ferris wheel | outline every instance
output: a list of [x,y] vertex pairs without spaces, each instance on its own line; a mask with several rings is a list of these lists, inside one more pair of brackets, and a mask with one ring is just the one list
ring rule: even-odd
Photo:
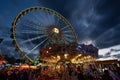
[[77,39],[76,34],[72,26],[71,25],[62,15],[55,11],[51,9],[43,7],[35,6],[37,7],[34,7],[28,8],[20,12],[15,18],[12,24],[11,33],[11,38],[13,39],[13,43],[15,46],[17,51],[19,51],[21,55],[27,59],[28,60],[32,62],[39,54],[39,50],[44,47],[54,44],[68,44],[73,42],[77,42]]

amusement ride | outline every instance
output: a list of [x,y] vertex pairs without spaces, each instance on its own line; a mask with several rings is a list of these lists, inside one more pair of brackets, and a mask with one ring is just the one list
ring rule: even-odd
[[[53,44],[68,44],[73,42],[77,42],[77,39],[76,34],[72,26],[71,25],[62,15],[55,11],[51,9],[43,7],[32,7],[27,9],[26,9],[19,13],[14,20],[12,26],[11,30],[12,34],[11,33],[11,38],[13,38],[13,43],[18,51],[19,51],[22,56],[23,56],[28,60],[32,62],[35,57],[39,55],[39,52],[36,51],[39,50],[44,47],[49,46]],[[32,57],[31,55],[32,53]]]

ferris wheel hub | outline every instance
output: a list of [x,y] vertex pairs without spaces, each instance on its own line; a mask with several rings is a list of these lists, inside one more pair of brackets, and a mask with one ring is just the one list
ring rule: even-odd
[[57,34],[59,34],[59,32],[60,32],[58,28],[53,28],[53,32]]

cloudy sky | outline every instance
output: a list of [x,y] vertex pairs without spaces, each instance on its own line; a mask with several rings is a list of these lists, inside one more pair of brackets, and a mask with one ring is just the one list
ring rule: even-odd
[[29,7],[36,6],[42,6],[50,8],[55,10],[64,16],[71,24],[75,30],[78,38],[79,43],[92,44],[99,48],[99,55],[100,57],[109,56],[116,56],[120,57],[120,9],[120,1],[118,0],[23,0],[25,1],[19,0],[1,0],[0,5],[0,37],[4,39],[4,41],[0,44],[0,48],[1,52],[10,56],[14,56],[18,57],[19,55],[19,53],[15,52],[14,47],[12,44],[12,40],[10,37],[10,31],[11,25],[16,15],[22,10]]

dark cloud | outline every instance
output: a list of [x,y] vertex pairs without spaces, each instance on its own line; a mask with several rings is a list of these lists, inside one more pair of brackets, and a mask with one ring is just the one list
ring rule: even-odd
[[[118,7],[120,7],[119,2],[120,4],[120,1],[118,0],[115,1],[111,0],[110,1],[108,0],[103,1],[99,0],[90,0],[92,1],[79,0],[78,2],[78,0],[71,3],[68,3],[69,6],[70,6],[75,3],[77,4],[73,7],[74,8],[70,7],[68,9],[68,6],[67,6],[68,10],[71,10],[70,14],[71,16],[70,15],[71,24],[72,24],[74,28],[77,33],[79,41],[79,42],[83,42],[87,40],[92,40],[94,44],[100,48],[103,48],[115,45],[120,44],[120,37],[119,39],[120,32],[120,28],[119,24],[120,20],[120,12]],[[99,36],[104,36],[102,37]],[[109,37],[106,37],[107,36]],[[105,40],[102,40],[103,39]]]
[[67,11],[65,10],[66,6],[70,1],[68,0],[53,0],[55,1],[51,0],[39,0],[37,1],[41,4],[40,5],[42,4],[46,7],[50,8],[57,11],[66,17],[69,18],[69,15]]
[[15,47],[11,44],[13,43],[9,43],[13,41],[9,41],[5,40],[6,41],[2,40],[4,41],[0,44],[0,49],[2,53],[9,56],[10,57],[15,56],[15,58],[19,58],[19,53],[15,51]]
[[107,30],[106,32],[102,33],[101,34],[99,37],[97,37],[95,41],[96,41],[96,45],[100,47],[100,48],[104,48],[110,46],[116,45],[120,44],[120,36],[119,38],[120,34],[120,25],[115,26],[117,27],[113,27]]
[[[0,37],[4,38],[4,40],[2,43],[0,48],[3,50],[3,53],[7,54],[9,51],[12,56],[19,56],[14,50],[15,47],[10,43],[12,43],[12,39],[10,39],[10,30],[12,22],[13,21],[15,16],[22,10],[25,8],[27,8],[33,6],[37,6],[39,3],[40,6],[44,6],[53,9],[57,11],[68,19],[68,20],[72,25],[75,30],[76,33],[79,41],[80,43],[90,41],[92,41],[92,43],[101,49],[120,44],[120,23],[120,9],[119,11],[120,5],[119,6],[120,2],[119,0],[80,0],[55,0],[37,0],[36,3],[32,3],[36,1],[30,1],[28,0],[24,2],[22,1],[17,2],[14,0],[11,1],[13,2],[7,2],[5,1],[2,5],[2,1],[1,3],[0,14],[1,12],[0,19],[1,23],[0,24]],[[7,3],[9,5],[5,6],[3,6]],[[32,56],[32,54],[29,55]],[[36,4],[37,2],[38,4]]]

